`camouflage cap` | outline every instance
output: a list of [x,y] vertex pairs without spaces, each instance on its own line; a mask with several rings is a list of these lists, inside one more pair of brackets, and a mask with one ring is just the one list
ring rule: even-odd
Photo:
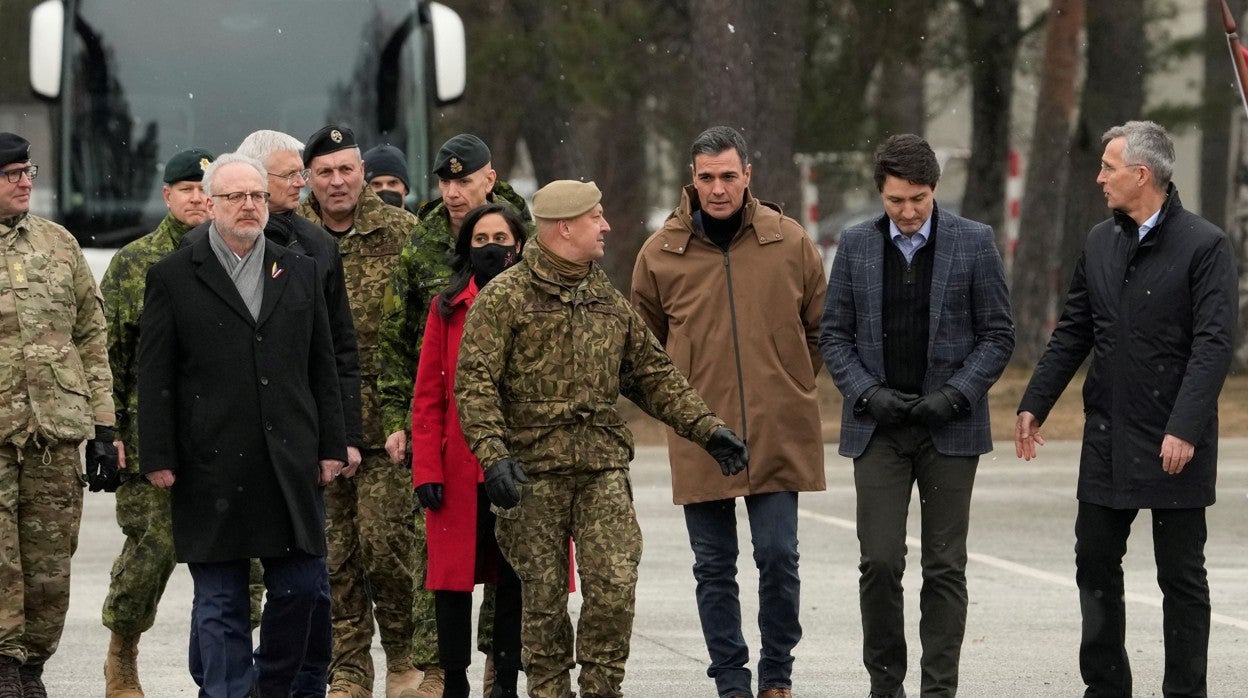
[[163,179],[164,184],[171,184],[181,181],[202,181],[205,169],[216,157],[208,151],[200,148],[191,148],[174,154],[165,164]]
[[588,211],[601,201],[602,194],[594,182],[583,182],[575,180],[554,180],[534,193],[532,210],[533,217],[550,220],[565,220],[577,217]]
[[333,124],[329,124],[316,131],[308,140],[303,153],[303,162],[305,166],[310,165],[312,159],[318,156],[333,153],[347,148],[358,147],[353,131],[347,127]]
[[22,137],[10,132],[0,132],[0,167],[19,162],[27,162],[30,158],[30,143]]
[[363,154],[365,181],[369,181],[378,176],[392,176],[398,178],[410,190],[408,174],[403,152],[394,146],[388,145],[379,145],[369,150]]
[[434,159],[433,172],[442,179],[456,179],[464,177],[482,168],[491,161],[491,154],[489,149],[481,139],[471,134],[463,133],[453,137],[444,143]]

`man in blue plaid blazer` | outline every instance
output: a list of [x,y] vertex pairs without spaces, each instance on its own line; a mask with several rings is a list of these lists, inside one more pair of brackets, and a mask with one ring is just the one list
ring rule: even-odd
[[991,227],[939,210],[933,198],[941,170],[933,152],[924,139],[909,134],[890,137],[876,153],[875,179],[885,214],[844,230],[829,279],[820,342],[823,358],[844,398],[839,454],[854,459],[860,563],[860,600],[864,637],[864,662],[871,677],[871,696],[903,696],[906,656],[901,579],[905,563],[906,518],[912,490],[917,481],[921,503],[923,585],[920,598],[921,684],[923,696],[954,696],[957,687],[958,665],[968,602],[965,573],[970,501],[979,456],[992,449],[987,393],[1007,364],[1015,344],[1008,291]]

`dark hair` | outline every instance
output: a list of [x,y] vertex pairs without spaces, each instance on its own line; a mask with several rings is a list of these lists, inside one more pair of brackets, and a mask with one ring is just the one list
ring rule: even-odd
[[935,155],[929,144],[920,136],[913,134],[897,134],[890,137],[876,150],[874,180],[878,191],[882,191],[883,184],[887,176],[892,176],[914,184],[927,185],[935,187],[940,177],[940,167]]
[[735,149],[740,157],[742,168],[749,163],[746,142],[739,132],[729,126],[715,126],[705,130],[695,138],[691,147],[691,164],[698,154],[715,156],[729,149]]
[[472,233],[479,221],[486,215],[495,214],[502,216],[521,250],[527,240],[527,229],[517,213],[511,207],[497,203],[488,203],[468,211],[461,225],[450,260],[452,274],[448,287],[437,296],[438,312],[443,319],[449,319],[453,312],[452,301],[468,284],[474,273],[470,254]]

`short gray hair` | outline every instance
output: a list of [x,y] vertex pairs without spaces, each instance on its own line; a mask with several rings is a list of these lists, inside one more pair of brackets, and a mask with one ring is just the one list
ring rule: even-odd
[[1123,151],[1124,161],[1130,165],[1144,165],[1152,172],[1158,188],[1164,190],[1171,181],[1175,157],[1174,144],[1166,130],[1154,121],[1128,121],[1127,123],[1109,128],[1102,137],[1102,141],[1106,143],[1121,136],[1125,139]]
[[278,152],[291,151],[301,155],[306,145],[293,136],[280,131],[270,130],[257,130],[248,135],[239,145],[235,152],[253,158],[262,162],[267,162],[271,156]]
[[747,146],[743,136],[733,128],[726,126],[714,126],[705,130],[695,138],[691,147],[691,163],[699,154],[714,156],[730,149],[735,149],[740,157],[742,167],[746,166],[749,162]]
[[259,174],[262,180],[266,182],[267,190],[267,170],[261,162],[253,157],[235,152],[223,154],[207,166],[204,171],[202,184],[205,194],[209,196],[213,196],[214,181],[216,173],[222,166],[234,163],[244,163],[254,168]]

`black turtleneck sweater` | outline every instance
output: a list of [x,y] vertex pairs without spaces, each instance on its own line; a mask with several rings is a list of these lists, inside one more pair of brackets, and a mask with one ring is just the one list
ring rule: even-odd
[[699,226],[711,241],[726,252],[732,241],[741,229],[743,217],[743,206],[727,219],[719,220],[701,210],[696,211],[694,215],[695,224]]

